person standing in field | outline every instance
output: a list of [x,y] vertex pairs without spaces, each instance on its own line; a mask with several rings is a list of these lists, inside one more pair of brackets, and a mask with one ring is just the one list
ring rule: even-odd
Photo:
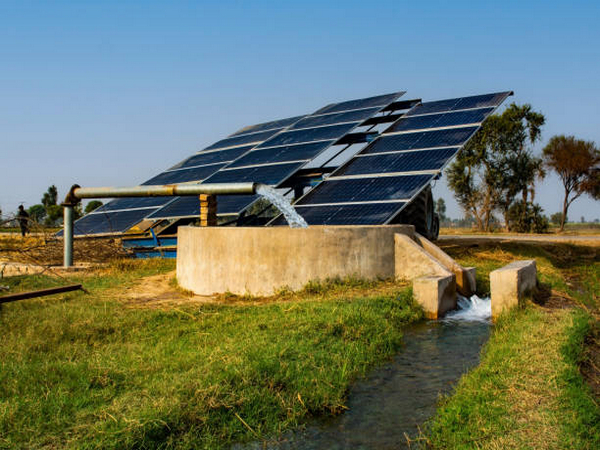
[[18,209],[17,217],[22,235],[24,238],[29,230],[29,215],[22,205],[20,205]]

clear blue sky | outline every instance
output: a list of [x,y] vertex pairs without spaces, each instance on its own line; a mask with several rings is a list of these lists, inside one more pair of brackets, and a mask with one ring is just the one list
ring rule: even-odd
[[[27,206],[38,203],[48,185],[57,184],[61,199],[72,183],[89,186],[136,184],[246,124],[310,112],[330,102],[406,89],[409,96],[427,100],[504,90],[515,90],[514,102],[529,103],[547,116],[543,144],[554,134],[570,134],[600,143],[600,1],[401,2],[305,1],[242,2],[120,1],[36,2],[4,0],[0,2],[0,206],[5,213],[14,211],[21,201]],[[552,176],[538,188],[537,198],[548,214],[559,210],[563,191]],[[582,198],[571,207],[570,218],[600,218],[600,203]],[[446,199],[451,217],[461,213],[441,181],[434,191]]]

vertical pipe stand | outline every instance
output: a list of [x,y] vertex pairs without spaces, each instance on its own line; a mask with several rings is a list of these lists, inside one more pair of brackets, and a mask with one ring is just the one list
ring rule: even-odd
[[73,263],[73,205],[67,204],[63,204],[64,214],[64,258],[63,263],[64,267],[72,267]]

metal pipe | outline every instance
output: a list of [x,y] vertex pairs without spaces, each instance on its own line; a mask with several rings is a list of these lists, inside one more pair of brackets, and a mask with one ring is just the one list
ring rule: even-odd
[[82,284],[73,284],[75,285],[70,285],[44,289],[35,291],[22,292],[13,294],[5,295],[0,297],[0,304],[20,300],[33,298],[67,292],[78,290],[83,290]]
[[64,219],[63,223],[64,227],[64,267],[71,267],[73,264],[73,204],[63,204],[64,212]]
[[196,196],[201,194],[220,195],[226,195],[255,194],[258,183],[246,182],[248,183],[218,183],[196,184],[155,185],[124,187],[96,187],[82,188],[78,186],[73,188],[70,194],[77,200],[85,198],[105,198],[128,197],[180,196]]

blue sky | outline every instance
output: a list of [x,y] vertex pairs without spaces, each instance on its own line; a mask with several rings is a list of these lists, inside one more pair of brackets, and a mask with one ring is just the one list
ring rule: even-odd
[[[600,143],[600,1],[523,1],[492,2],[364,2],[283,2],[177,2],[90,1],[64,2],[0,1],[0,207],[5,213],[14,211],[21,201],[27,206],[37,203],[50,183],[58,185],[60,198],[73,183],[88,186],[137,184],[244,125],[310,112],[330,102],[407,89],[407,96],[430,100],[503,90],[515,90],[514,102],[531,104],[547,116],[542,145],[554,134],[570,134]],[[562,189],[553,175],[538,187],[537,199],[548,214],[560,210]],[[573,203],[569,217],[600,218],[600,203],[584,198]],[[434,191],[446,199],[451,217],[462,215],[442,179]]]

